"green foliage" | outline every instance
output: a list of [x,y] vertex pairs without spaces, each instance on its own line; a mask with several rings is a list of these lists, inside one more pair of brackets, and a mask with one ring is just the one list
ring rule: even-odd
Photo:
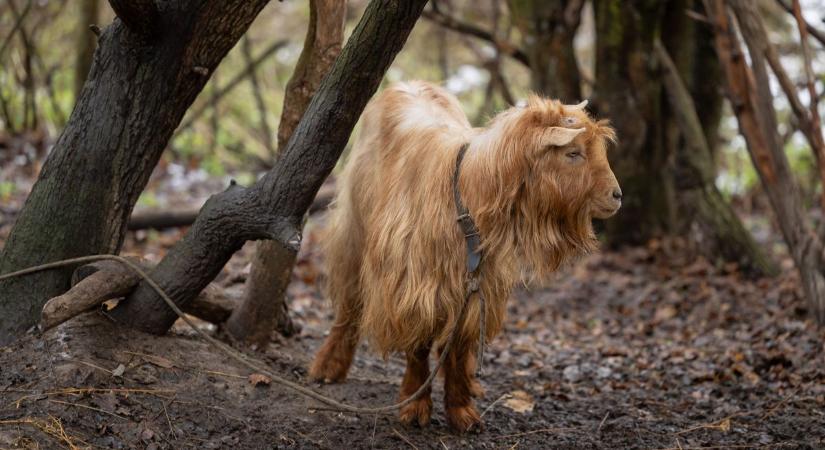
[[16,185],[12,182],[6,181],[2,181],[0,184],[0,200],[4,200],[4,201],[8,200],[11,195],[16,192]]
[[137,205],[144,207],[158,207],[160,204],[160,202],[153,192],[149,190],[142,192],[138,200]]

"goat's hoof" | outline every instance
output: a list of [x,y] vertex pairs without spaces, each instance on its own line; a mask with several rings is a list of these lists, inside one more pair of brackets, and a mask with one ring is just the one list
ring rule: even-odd
[[328,384],[337,383],[344,381],[347,375],[348,367],[344,367],[334,361],[328,361],[316,360],[310,368],[309,373],[309,378],[315,381]]
[[448,407],[446,411],[447,421],[452,429],[460,433],[465,433],[471,429],[475,429],[479,430],[481,427],[481,418],[473,405],[467,405],[469,406],[453,407]]
[[400,409],[399,418],[404,425],[409,425],[418,424],[418,426],[423,427],[427,426],[430,422],[433,402],[429,396],[425,396],[410,403]]

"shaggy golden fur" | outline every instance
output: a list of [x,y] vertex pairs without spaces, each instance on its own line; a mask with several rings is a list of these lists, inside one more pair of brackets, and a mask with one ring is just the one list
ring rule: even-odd
[[[400,396],[405,399],[421,385],[429,372],[427,361],[432,346],[440,349],[459,315],[465,299],[465,242],[458,225],[452,193],[453,174],[457,153],[463,143],[470,143],[459,176],[460,194],[481,232],[483,255],[479,280],[486,300],[486,338],[493,338],[502,328],[506,303],[514,284],[524,275],[542,278],[573,257],[593,250],[596,243],[590,219],[610,217],[619,207],[621,194],[606,157],[606,143],[614,138],[614,132],[604,121],[592,121],[581,105],[571,106],[533,96],[524,107],[513,107],[499,114],[484,128],[472,129],[456,98],[439,87],[420,81],[391,86],[369,104],[362,119],[362,129],[345,170],[325,241],[328,270],[328,292],[336,308],[336,323],[310,370],[311,377],[330,382],[344,379],[360,337],[365,337],[381,352],[404,351],[409,361]],[[470,397],[481,393],[472,375],[475,362],[472,356],[479,337],[479,303],[473,299],[445,367],[445,401],[449,423],[461,432],[480,420]],[[428,423],[432,405],[429,395],[401,411],[402,421]]]

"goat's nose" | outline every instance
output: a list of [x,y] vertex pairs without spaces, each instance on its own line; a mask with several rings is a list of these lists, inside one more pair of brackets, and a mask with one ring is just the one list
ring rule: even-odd
[[613,198],[617,200],[621,200],[622,198],[622,192],[620,188],[617,188],[613,190],[612,194]]

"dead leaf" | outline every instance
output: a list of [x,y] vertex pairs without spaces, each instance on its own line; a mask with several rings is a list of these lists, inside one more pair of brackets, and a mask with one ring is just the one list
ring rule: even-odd
[[533,411],[535,404],[534,400],[530,394],[522,390],[515,390],[508,395],[511,397],[504,401],[504,406],[518,413],[527,413]]
[[154,365],[164,368],[170,368],[174,367],[174,363],[170,360],[166,358],[154,355],[144,354],[140,356],[146,361]]
[[253,386],[258,386],[259,384],[268,385],[273,381],[268,376],[261,374],[256,373],[255,374],[251,374],[248,378],[249,383]]
[[678,313],[675,307],[671,305],[667,305],[656,309],[654,317],[653,322],[658,323],[674,318]]
[[126,368],[123,364],[119,364],[112,372],[113,377],[122,377],[124,373]]
[[726,418],[719,423],[718,427],[721,431],[726,432],[730,431],[731,427],[731,420]]

